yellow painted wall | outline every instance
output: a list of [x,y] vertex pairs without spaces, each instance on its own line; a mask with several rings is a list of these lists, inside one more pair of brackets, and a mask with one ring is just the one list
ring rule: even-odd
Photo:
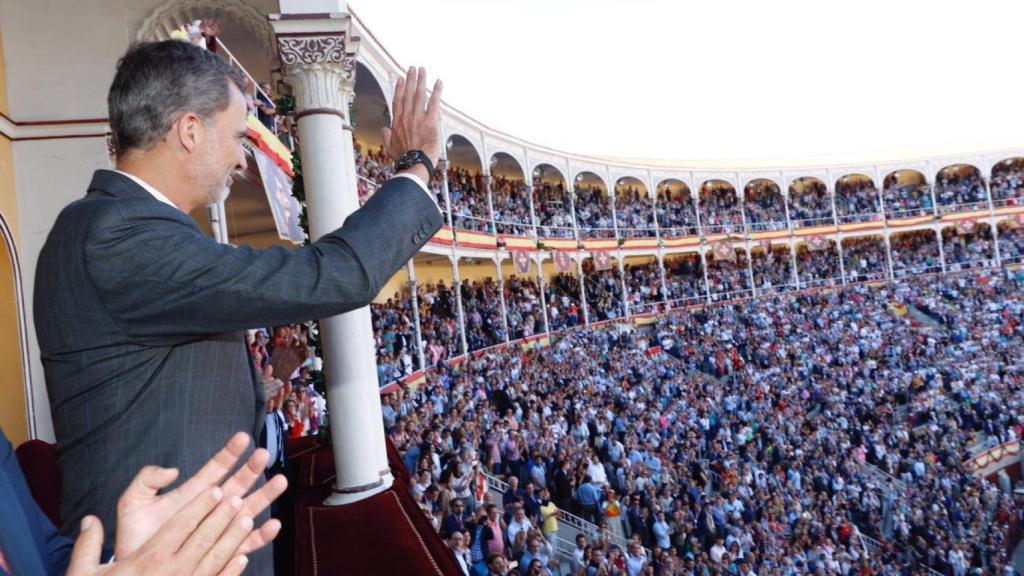
[[[10,255],[11,249],[0,236],[0,366],[4,367],[0,380],[0,426],[15,446],[29,439],[28,418],[25,393],[24,371],[18,305],[18,295],[16,291],[14,262]],[[4,136],[0,134],[0,217],[7,225],[13,237],[17,237],[17,220],[12,143]],[[6,72],[2,40],[0,37],[0,112],[9,115]]]
[[8,247],[0,236],[0,365],[5,368],[0,376],[0,425],[15,447],[29,438],[28,427],[20,330],[14,270]]

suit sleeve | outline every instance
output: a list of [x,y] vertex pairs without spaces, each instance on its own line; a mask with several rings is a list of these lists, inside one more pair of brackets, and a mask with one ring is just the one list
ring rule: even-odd
[[[14,453],[13,446],[0,428],[0,469],[7,478],[15,493],[13,496],[20,505],[34,541],[42,542],[46,547],[44,561],[49,574],[64,574],[68,566],[73,545],[73,541],[60,536],[56,528],[34,500]],[[8,553],[32,553],[29,551],[8,551]]]
[[348,216],[342,227],[297,250],[275,247],[265,250],[223,245],[200,233],[189,221],[163,211],[135,210],[125,204],[103,212],[91,226],[85,250],[87,271],[105,306],[125,333],[134,339],[156,342],[180,337],[228,332],[261,326],[300,322],[340,314],[369,304],[383,286],[439,229],[443,219],[429,197],[411,179],[391,179],[360,209]]

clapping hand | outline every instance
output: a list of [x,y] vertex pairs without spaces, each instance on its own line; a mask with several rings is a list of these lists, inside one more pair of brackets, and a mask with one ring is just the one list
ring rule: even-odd
[[[193,476],[178,488],[158,496],[158,491],[170,485],[178,476],[178,470],[147,466],[141,470],[118,502],[115,553],[116,558],[124,558],[136,551],[176,514],[203,493],[218,486],[222,491],[225,502],[233,501],[236,497],[243,500],[239,515],[255,518],[285,491],[288,481],[281,475],[276,476],[250,495],[245,495],[264,472],[269,455],[265,449],[256,449],[247,462],[234,473],[228,476],[248,447],[250,440],[246,433],[238,433]],[[280,521],[270,520],[249,534],[239,549],[239,554],[247,554],[271,542],[280,530]]]

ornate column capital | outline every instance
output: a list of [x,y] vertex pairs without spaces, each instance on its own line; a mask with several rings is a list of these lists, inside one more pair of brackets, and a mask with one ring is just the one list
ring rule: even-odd
[[350,130],[349,105],[354,95],[356,60],[360,39],[353,34],[351,17],[347,15],[336,15],[300,17],[291,17],[287,15],[271,15],[271,21],[275,29],[277,49],[285,78],[294,89],[296,102],[296,119],[313,114],[332,114],[341,117],[346,128]]

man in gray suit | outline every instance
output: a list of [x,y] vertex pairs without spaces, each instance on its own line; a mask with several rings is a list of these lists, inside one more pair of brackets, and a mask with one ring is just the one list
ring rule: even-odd
[[[96,171],[85,197],[63,209],[39,257],[34,313],[64,477],[62,497],[63,533],[72,537],[85,514],[99,515],[111,541],[117,499],[140,467],[151,464],[180,469],[182,479],[192,475],[238,430],[259,438],[265,416],[263,387],[245,344],[242,330],[332,316],[368,305],[388,279],[420,249],[442,225],[441,212],[424,185],[440,153],[439,115],[440,83],[427,102],[425,72],[413,70],[396,87],[394,123],[384,135],[390,154],[406,166],[338,229],[303,248],[258,250],[219,244],[203,234],[187,213],[226,198],[233,174],[245,169],[246,105],[241,77],[214,54],[180,41],[135,45],[120,61],[108,98],[117,169]],[[269,546],[265,555],[251,557],[251,572],[270,573]],[[410,165],[410,155],[423,159]]]

